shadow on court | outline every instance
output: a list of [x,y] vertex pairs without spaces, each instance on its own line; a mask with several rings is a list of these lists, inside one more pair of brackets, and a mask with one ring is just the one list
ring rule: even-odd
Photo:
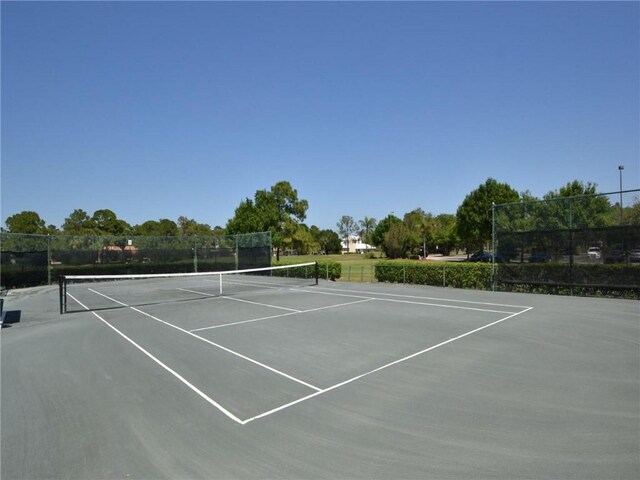
[[20,322],[21,316],[21,310],[14,310],[12,311],[7,311],[2,313],[2,328],[8,328],[12,325]]

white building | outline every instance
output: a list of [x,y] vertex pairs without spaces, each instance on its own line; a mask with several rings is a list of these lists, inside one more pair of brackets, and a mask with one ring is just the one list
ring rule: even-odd
[[342,245],[342,253],[364,253],[374,251],[377,249],[374,246],[366,244],[362,242],[360,237],[355,235],[350,237],[348,243],[344,238],[341,243]]

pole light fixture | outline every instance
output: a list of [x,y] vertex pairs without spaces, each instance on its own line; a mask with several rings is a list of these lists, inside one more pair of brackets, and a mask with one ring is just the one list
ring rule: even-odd
[[624,224],[623,223],[623,214],[622,193],[622,173],[624,169],[624,165],[619,165],[618,168],[619,172],[620,192],[620,225]]

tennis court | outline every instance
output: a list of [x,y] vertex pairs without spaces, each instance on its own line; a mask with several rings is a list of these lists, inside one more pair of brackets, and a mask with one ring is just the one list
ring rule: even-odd
[[6,297],[5,309],[21,311],[20,320],[2,331],[2,478],[638,478],[640,442],[640,308],[636,301],[540,296],[395,285],[343,283],[264,276],[230,278],[223,288],[220,277],[195,276],[181,278],[124,280],[67,285],[65,315],[58,314],[58,289],[46,286]]

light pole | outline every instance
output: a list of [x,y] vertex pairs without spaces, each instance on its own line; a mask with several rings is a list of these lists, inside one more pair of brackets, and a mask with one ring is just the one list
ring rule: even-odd
[[623,214],[622,193],[622,173],[624,169],[624,165],[619,165],[618,168],[619,172],[620,188],[620,225],[624,224],[623,223]]

